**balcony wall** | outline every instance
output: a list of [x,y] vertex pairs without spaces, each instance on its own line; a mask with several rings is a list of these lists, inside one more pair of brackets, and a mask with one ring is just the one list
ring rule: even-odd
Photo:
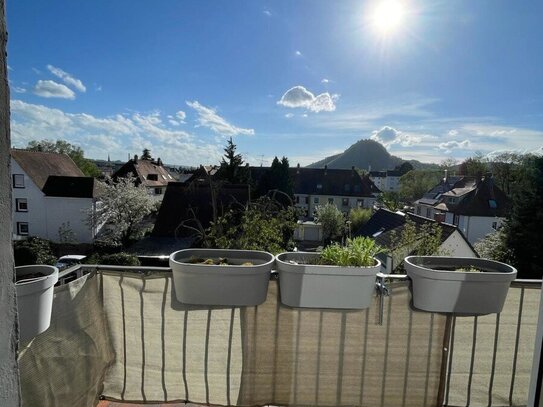
[[100,394],[108,399],[139,402],[191,401],[197,403],[246,406],[270,404],[279,405],[352,406],[521,405],[526,404],[533,351],[540,290],[536,284],[511,288],[504,311],[498,316],[451,318],[442,315],[411,311],[407,280],[389,283],[390,296],[376,296],[372,308],[364,311],[342,311],[294,309],[278,303],[278,283],[270,280],[267,302],[257,307],[228,308],[186,306],[176,301],[169,270],[148,268],[145,273],[100,270],[56,289],[52,324],[49,330],[36,338],[21,351],[20,359],[23,402],[25,406],[93,405]]

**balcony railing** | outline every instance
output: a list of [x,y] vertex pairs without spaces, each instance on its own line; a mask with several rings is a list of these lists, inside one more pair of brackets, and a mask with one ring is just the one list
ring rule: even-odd
[[363,311],[295,309],[279,303],[277,280],[271,280],[266,302],[258,307],[217,307],[187,306],[176,301],[170,270],[166,268],[94,266],[81,266],[69,272],[87,275],[56,288],[51,328],[21,349],[19,358],[24,406],[93,405],[100,395],[107,399],[143,403],[177,401],[224,405],[409,406],[526,406],[538,314],[541,281],[518,280],[512,285],[502,314],[476,317],[456,317],[413,311],[410,305],[409,282],[403,277],[386,275],[386,289],[377,290],[373,306]]

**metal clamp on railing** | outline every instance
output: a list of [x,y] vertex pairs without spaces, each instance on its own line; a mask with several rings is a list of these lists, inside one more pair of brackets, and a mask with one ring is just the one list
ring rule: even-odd
[[384,312],[384,297],[390,295],[389,289],[385,284],[386,275],[381,273],[377,273],[377,281],[375,286],[377,292],[379,296],[379,309],[378,324],[383,326]]

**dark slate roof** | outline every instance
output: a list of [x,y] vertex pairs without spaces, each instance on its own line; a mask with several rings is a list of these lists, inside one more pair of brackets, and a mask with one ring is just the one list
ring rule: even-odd
[[84,177],[83,173],[68,155],[63,154],[28,151],[24,150],[12,149],[10,154],[13,158],[26,173],[36,185],[39,189],[43,189],[48,177],[53,176]]
[[[321,195],[352,196],[359,197],[371,197],[373,194],[381,192],[368,177],[361,177],[359,173],[354,169],[350,170],[338,169],[314,168],[295,168],[290,168],[290,173],[293,180],[294,190],[294,194]],[[321,184],[321,188],[317,187]]]
[[[170,182],[167,186],[152,234],[152,236],[175,237],[194,235],[194,231],[179,226],[182,222],[196,217],[204,228],[208,227],[213,218],[213,211],[211,201],[211,194],[209,184],[197,182],[192,182],[188,184],[177,182]],[[249,199],[249,185],[223,185],[217,197],[219,215],[232,205],[237,204],[245,205]],[[195,224],[193,221],[188,224],[194,228]]]
[[[126,163],[113,174],[112,178],[124,177],[130,174],[137,178],[138,184],[142,184],[146,187],[162,187],[167,186],[168,183],[174,181],[173,177],[161,163],[153,160],[139,159],[131,159]],[[158,180],[152,180],[148,179],[150,174],[156,174]]]
[[46,196],[61,197],[88,198],[92,198],[96,196],[95,189],[95,179],[92,177],[82,177],[60,176],[49,176],[42,190]]
[[[471,177],[459,176],[449,176],[442,179],[439,184],[438,184],[424,194],[423,199],[429,199],[436,200],[440,198],[442,194],[446,193],[456,188],[464,188],[475,184],[475,178]],[[416,203],[425,203],[417,201]]]
[[424,224],[438,224],[442,231],[441,240],[442,243],[448,239],[456,230],[458,230],[456,226],[439,222],[410,213],[405,214],[403,213],[393,212],[386,209],[379,209],[370,219],[370,220],[357,231],[353,236],[358,236],[373,237],[379,245],[392,250],[395,238],[401,236],[407,217],[414,222],[416,226],[420,227]]
[[[494,184],[492,177],[487,176],[476,185],[466,196],[461,199],[457,205],[447,204],[448,210],[455,214],[469,216],[490,216],[505,217],[510,213],[511,203],[509,199],[503,191]],[[491,206],[490,201],[494,201]]]

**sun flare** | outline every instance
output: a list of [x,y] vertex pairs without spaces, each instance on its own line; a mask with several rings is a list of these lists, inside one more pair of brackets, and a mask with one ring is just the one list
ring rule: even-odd
[[400,1],[390,0],[383,0],[376,6],[372,20],[376,29],[382,33],[389,33],[399,29],[405,14],[405,10],[403,5]]

